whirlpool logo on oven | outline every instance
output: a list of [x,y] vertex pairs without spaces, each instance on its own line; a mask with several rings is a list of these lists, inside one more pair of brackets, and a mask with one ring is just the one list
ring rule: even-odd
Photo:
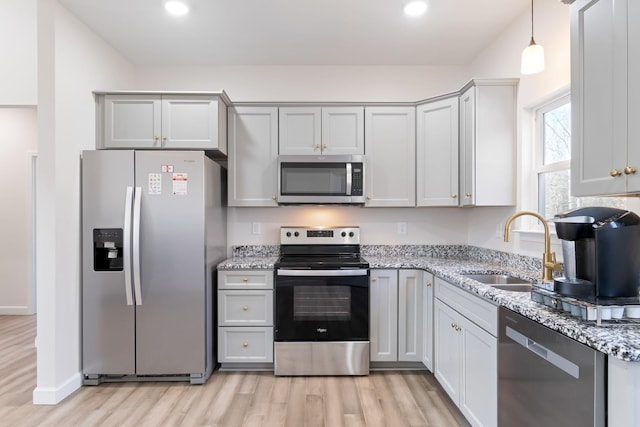
[[327,329],[325,328],[317,328],[317,332],[322,333],[326,333],[327,331]]

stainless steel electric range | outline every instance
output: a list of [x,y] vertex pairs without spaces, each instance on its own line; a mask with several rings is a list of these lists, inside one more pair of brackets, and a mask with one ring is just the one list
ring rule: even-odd
[[275,300],[274,365],[275,375],[287,376],[304,375],[368,375],[369,368],[369,265],[360,255],[360,231],[358,227],[281,227],[281,255],[275,266]]

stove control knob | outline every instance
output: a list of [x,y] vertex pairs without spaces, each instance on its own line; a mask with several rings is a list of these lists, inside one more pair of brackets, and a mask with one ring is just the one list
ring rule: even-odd
[[341,235],[343,238],[346,237],[347,233],[343,231],[341,234]]
[[295,231],[297,232],[294,232],[294,236],[297,237],[299,237],[299,232]]
[[354,232],[349,232],[349,237],[354,237]]
[[286,232],[286,237],[291,237],[291,232]]

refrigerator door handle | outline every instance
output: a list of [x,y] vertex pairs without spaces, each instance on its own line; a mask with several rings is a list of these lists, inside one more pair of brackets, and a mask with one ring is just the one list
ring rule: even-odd
[[133,194],[133,187],[128,186],[126,190],[125,203],[124,222],[123,235],[124,233],[123,246],[123,256],[125,283],[125,292],[127,305],[133,305],[133,301],[131,267],[131,234],[132,216]]
[[142,188],[136,186],[133,207],[133,242],[132,246],[133,254],[133,278],[135,302],[136,305],[142,305],[140,265],[140,229],[141,207]]

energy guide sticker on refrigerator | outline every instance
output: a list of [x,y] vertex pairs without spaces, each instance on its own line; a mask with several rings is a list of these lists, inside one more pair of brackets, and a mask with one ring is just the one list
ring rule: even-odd
[[[94,385],[104,381],[145,380],[184,380],[193,383],[204,383],[215,367],[213,344],[216,339],[213,326],[214,266],[226,256],[226,220],[222,202],[221,182],[224,170],[201,151],[151,151],[101,150],[83,152],[82,167],[82,367],[84,383]],[[170,165],[181,172],[162,172],[163,166]]]

